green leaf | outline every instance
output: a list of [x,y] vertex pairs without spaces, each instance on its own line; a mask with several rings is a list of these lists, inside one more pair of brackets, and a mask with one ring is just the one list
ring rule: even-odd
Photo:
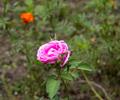
[[71,76],[75,79],[79,77],[81,75],[77,72],[71,72],[71,74],[70,72]]
[[45,17],[47,15],[47,11],[45,7],[46,6],[41,5],[37,5],[35,8],[35,14],[40,16]]
[[34,3],[33,0],[25,0],[25,5],[26,3],[27,7],[26,11],[31,12],[33,12]]
[[78,65],[82,62],[78,61],[72,61],[71,63],[71,67],[69,68],[76,68],[78,66],[80,66]]
[[42,5],[37,5],[35,8],[35,15],[37,15],[41,17],[42,17],[43,20],[46,20],[48,18],[49,14],[49,13],[46,7]]
[[81,63],[78,68],[79,69],[83,70],[92,71],[92,69],[89,64]]
[[44,6],[40,5],[37,5],[35,8],[35,13],[36,15],[40,15],[41,17],[41,14],[44,10]]
[[47,92],[50,99],[51,99],[56,95],[58,90],[59,90],[60,85],[60,81],[58,80],[52,79],[54,78],[50,78],[47,80],[46,87],[46,92]]
[[25,4],[28,6],[32,6],[33,4],[33,0],[25,0]]
[[79,62],[81,61],[75,61],[77,62],[72,62],[71,65],[70,69],[74,68],[82,70],[92,71],[92,69],[90,65],[85,63]]
[[63,72],[61,75],[62,78],[66,80],[71,80],[69,81],[73,80],[73,76],[69,73],[67,72]]
[[83,35],[81,35],[78,37],[79,36],[74,37],[75,45],[76,43],[77,47],[81,49],[82,50],[88,50],[90,47],[89,41],[86,39],[85,39]]
[[56,32],[68,35],[71,35],[76,29],[73,25],[72,23],[66,21],[62,21],[62,22],[56,24],[55,29]]
[[8,22],[9,18],[0,18],[0,28],[1,28],[5,29],[7,24],[9,24],[9,20]]
[[37,60],[34,61],[36,65],[40,65],[41,63]]

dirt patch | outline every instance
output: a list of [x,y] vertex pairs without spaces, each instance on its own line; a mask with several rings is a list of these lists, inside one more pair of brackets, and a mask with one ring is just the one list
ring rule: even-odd
[[12,45],[8,36],[2,36],[1,34],[0,39],[0,67],[1,65],[0,70],[1,75],[3,72],[7,75],[6,76],[11,82],[17,80],[22,79],[20,78],[26,75],[25,72],[26,74],[26,66],[25,61],[26,63],[26,57],[24,55],[17,53],[19,54],[13,54],[12,52],[13,48],[12,50]]

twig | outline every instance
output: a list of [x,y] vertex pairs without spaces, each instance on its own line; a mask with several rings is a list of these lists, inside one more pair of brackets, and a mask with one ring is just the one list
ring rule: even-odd
[[[108,95],[105,89],[100,85],[99,84],[92,81],[89,81],[91,84],[100,89],[101,89],[101,90],[104,94],[108,100],[112,100],[111,99]],[[85,82],[86,84],[86,81],[81,79],[80,78],[80,83],[84,84]]]
[[85,71],[81,71],[86,81],[90,87],[93,92],[99,100],[104,100],[95,89],[92,85],[91,83],[84,72]]

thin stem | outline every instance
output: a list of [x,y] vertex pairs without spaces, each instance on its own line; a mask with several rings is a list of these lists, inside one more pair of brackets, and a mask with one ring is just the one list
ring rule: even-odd
[[[100,89],[101,89],[101,90],[104,94],[105,95],[107,100],[111,100],[111,99],[108,95],[108,94],[102,86],[97,83],[93,82],[94,81],[89,81],[92,85]],[[81,79],[80,78],[80,83],[86,83],[86,81]]]
[[63,79],[61,79],[63,84],[64,84],[64,85],[66,92],[68,100],[70,100],[69,98],[69,94],[68,91],[69,93],[67,86],[67,85]]
[[8,0],[4,0],[4,4],[3,13],[4,18],[5,17],[7,12],[6,10],[7,8]]
[[58,72],[57,70],[58,76],[58,78],[60,78],[63,84],[66,91],[67,96],[68,100],[70,100],[69,96],[69,92],[67,86],[67,85],[64,80],[61,76],[61,68],[57,68]]
[[62,81],[64,85],[66,92],[68,100],[70,100],[69,95],[69,91],[67,87],[67,85],[63,79],[62,80]]
[[81,71],[86,81],[90,87],[93,92],[99,100],[104,100],[99,94],[98,92],[97,94],[97,92],[94,87],[93,87],[91,83],[84,72],[85,71]]

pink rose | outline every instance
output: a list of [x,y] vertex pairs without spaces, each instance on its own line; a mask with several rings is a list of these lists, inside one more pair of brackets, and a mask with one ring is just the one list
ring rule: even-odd
[[63,67],[67,62],[70,56],[70,52],[67,44],[62,40],[58,41],[59,40],[53,40],[55,41],[51,41],[39,47],[41,48],[38,49],[37,56],[37,60],[38,60],[43,63],[48,64],[53,64],[57,62],[60,62],[61,63],[61,67]]

